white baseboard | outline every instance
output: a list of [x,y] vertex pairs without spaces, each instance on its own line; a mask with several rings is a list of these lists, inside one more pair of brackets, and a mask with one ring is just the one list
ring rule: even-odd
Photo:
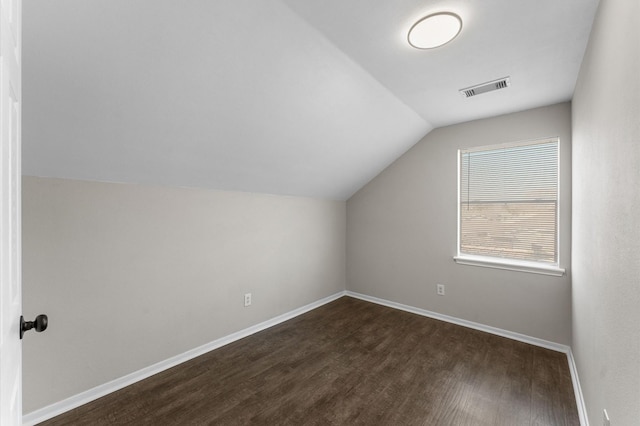
[[208,352],[293,318],[344,296],[348,296],[381,305],[470,328],[563,353],[567,355],[581,426],[589,426],[584,401],[572,352],[569,346],[481,324],[387,300],[350,291],[342,291],[284,314],[198,347],[127,375],[98,386],[76,395],[27,414],[23,418],[23,425],[31,426],[49,419],[156,374]]
[[570,349],[569,346],[533,337],[518,333],[450,316],[430,311],[375,297],[365,295],[358,293],[347,291],[346,295],[363,300],[416,314],[470,328],[522,342],[564,353],[568,353]]
[[23,425],[31,426],[49,419],[106,395],[194,358],[238,340],[276,325],[324,305],[344,296],[346,292],[342,291],[263,322],[215,340],[209,343],[170,358],[106,383],[45,407],[29,413],[23,416]]
[[589,426],[587,413],[578,377],[577,370],[571,349],[569,346],[498,328],[462,319],[391,301],[350,291],[346,291],[346,295],[355,298],[400,310],[443,321],[470,328],[548,349],[567,354],[568,363],[581,426]]
[[587,411],[583,395],[581,388],[576,365],[571,348],[567,354],[567,355],[575,397],[581,426],[589,426]]

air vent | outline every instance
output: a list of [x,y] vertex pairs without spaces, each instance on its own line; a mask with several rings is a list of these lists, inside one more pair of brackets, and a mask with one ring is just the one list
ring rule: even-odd
[[460,89],[459,91],[463,97],[467,98],[478,95],[488,92],[492,91],[506,88],[510,86],[510,77],[505,77],[500,79],[492,81],[469,87],[464,89]]

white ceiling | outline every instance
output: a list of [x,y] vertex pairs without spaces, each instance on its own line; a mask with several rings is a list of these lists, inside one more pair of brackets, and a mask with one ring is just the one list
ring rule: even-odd
[[[372,0],[178,0],[24,0],[23,65],[23,173],[31,175],[187,186],[339,199],[346,199],[435,127],[571,100],[598,0],[492,0],[404,1]],[[459,13],[464,23],[460,36],[444,47],[426,51],[413,49],[406,43],[406,31],[421,16],[444,9]],[[512,87],[465,100],[457,89],[510,75]]]

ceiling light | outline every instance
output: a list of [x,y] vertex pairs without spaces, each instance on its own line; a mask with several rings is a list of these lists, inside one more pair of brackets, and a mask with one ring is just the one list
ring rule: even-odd
[[424,17],[414,24],[409,31],[408,36],[408,41],[411,46],[420,49],[429,49],[438,47],[443,45],[454,39],[460,33],[462,26],[462,20],[458,15],[448,12],[441,12]]

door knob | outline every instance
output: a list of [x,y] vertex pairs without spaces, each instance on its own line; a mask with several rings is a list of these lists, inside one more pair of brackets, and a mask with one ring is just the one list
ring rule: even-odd
[[22,339],[25,332],[35,328],[35,332],[41,332],[47,329],[48,324],[48,320],[47,315],[41,314],[36,317],[35,321],[24,321],[23,315],[20,318],[20,339]]

